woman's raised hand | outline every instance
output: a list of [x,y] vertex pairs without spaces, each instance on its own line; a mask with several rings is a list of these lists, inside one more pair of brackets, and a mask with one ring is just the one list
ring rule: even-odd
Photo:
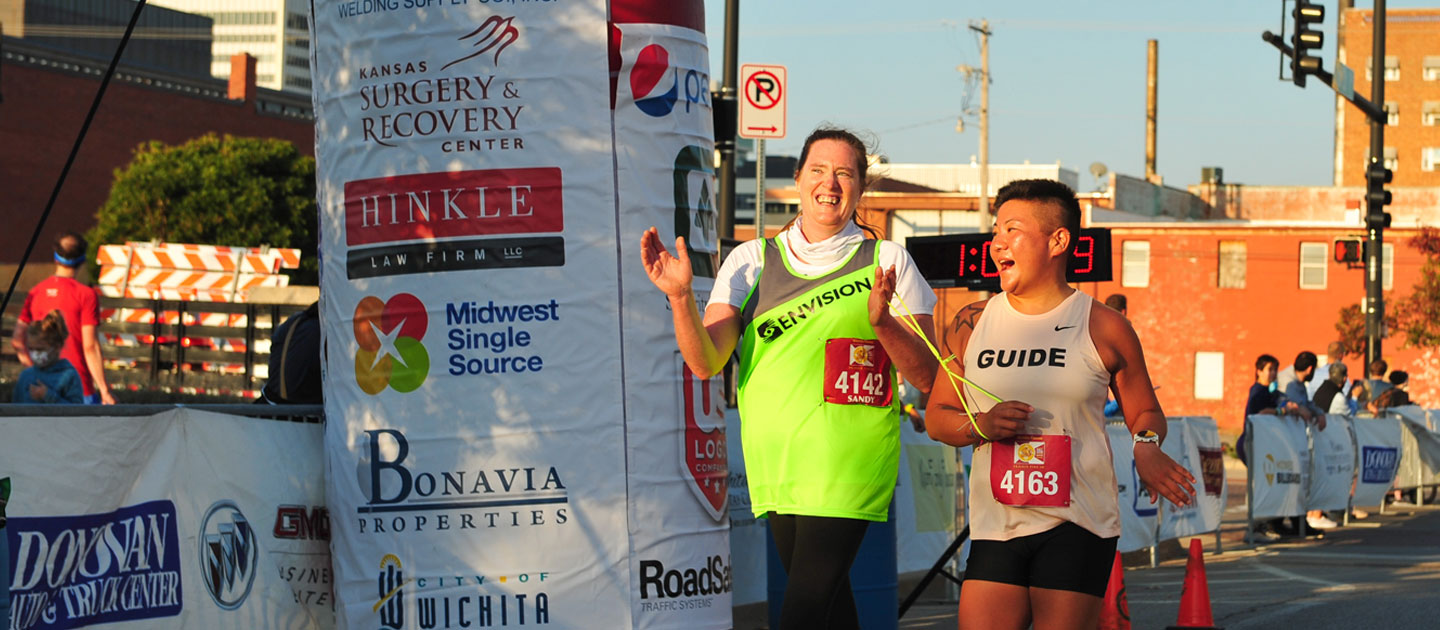
[[651,227],[642,234],[641,247],[642,262],[649,278],[660,290],[670,297],[680,297],[691,292],[693,273],[689,256],[684,237],[677,237],[675,245],[678,257],[671,254],[661,242],[656,227]]

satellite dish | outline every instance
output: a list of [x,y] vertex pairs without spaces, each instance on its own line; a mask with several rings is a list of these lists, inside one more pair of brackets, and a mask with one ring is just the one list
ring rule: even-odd
[[1092,163],[1089,168],[1091,174],[1098,179],[1104,177],[1109,171],[1106,165],[1098,161]]

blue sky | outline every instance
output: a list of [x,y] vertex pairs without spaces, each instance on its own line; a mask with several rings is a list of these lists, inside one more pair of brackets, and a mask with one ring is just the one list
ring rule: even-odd
[[[968,162],[978,151],[978,117],[968,116],[963,134],[954,131],[968,91],[958,65],[980,66],[979,44],[968,23],[988,18],[991,30],[991,161],[998,163],[1060,163],[1079,173],[1082,188],[1095,186],[1088,165],[1098,160],[1114,172],[1144,175],[1146,41],[1159,40],[1157,166],[1169,186],[1196,184],[1203,166],[1222,166],[1227,182],[1261,185],[1328,185],[1332,182],[1334,98],[1328,87],[1312,80],[1305,90],[1277,79],[1279,52],[1261,40],[1263,30],[1280,31],[1281,0],[1217,0],[1206,2],[1009,0],[920,0],[888,2],[842,0],[796,2],[767,0],[740,3],[739,62],[788,66],[788,138],[767,142],[767,152],[795,154],[808,131],[823,120],[876,134],[880,150],[894,162]],[[724,0],[706,0],[712,74],[718,82],[723,68]],[[1327,0],[1325,67],[1333,70],[1337,0]],[[1390,9],[1440,5],[1440,0],[1387,2]],[[968,100],[978,110],[978,84]]]

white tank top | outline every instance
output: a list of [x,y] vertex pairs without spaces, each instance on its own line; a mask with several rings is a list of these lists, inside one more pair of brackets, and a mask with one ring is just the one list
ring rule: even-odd
[[[1029,315],[1016,311],[1003,293],[990,299],[969,339],[963,359],[965,377],[1004,400],[1017,400],[1035,407],[1024,433],[1068,436],[1071,452],[1070,505],[1061,507],[1014,507],[997,502],[991,487],[991,458],[996,445],[987,443],[975,449],[970,482],[971,537],[983,540],[1007,540],[1046,531],[1068,520],[1103,538],[1119,536],[1120,528],[1116,479],[1102,413],[1111,377],[1093,343],[1090,331],[1091,296],[1077,290],[1049,313]],[[996,402],[966,385],[965,392],[972,409],[989,410]]]

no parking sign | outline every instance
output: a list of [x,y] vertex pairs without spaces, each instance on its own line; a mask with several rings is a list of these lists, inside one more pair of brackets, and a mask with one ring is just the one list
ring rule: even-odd
[[742,97],[740,101],[739,132],[740,137],[756,139],[780,139],[786,136],[786,67],[778,65],[744,64],[741,68]]

